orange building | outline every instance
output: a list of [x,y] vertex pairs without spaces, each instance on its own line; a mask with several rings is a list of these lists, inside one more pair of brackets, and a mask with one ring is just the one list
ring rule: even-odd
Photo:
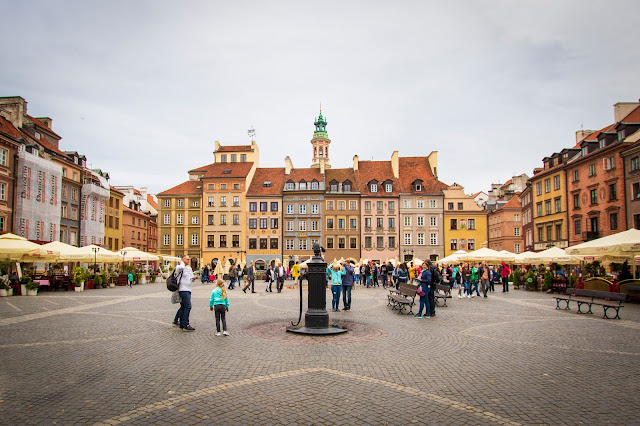
[[523,252],[525,244],[522,226],[522,204],[518,193],[510,197],[509,201],[493,210],[488,213],[489,239],[489,248],[499,251],[506,250],[516,254]]
[[137,248],[143,251],[147,251],[148,229],[149,214],[140,211],[140,205],[132,201],[129,206],[123,206],[123,214],[122,218],[123,228],[123,247],[132,247]]

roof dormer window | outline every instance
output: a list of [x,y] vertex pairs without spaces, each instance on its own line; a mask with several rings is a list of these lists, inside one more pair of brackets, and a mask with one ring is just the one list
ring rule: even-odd
[[624,140],[625,136],[625,129],[621,129],[621,130],[617,132],[618,140],[620,141]]
[[315,190],[319,189],[319,182],[315,180],[311,182],[311,189]]
[[388,183],[386,184],[385,185],[385,192],[389,193],[392,192],[392,184]]
[[292,182],[287,182],[286,187],[287,190],[293,190],[294,188],[294,183]]
[[343,191],[348,192],[352,191],[351,190],[351,182],[349,181],[345,181],[343,184]]
[[376,193],[378,189],[377,183],[371,183],[370,186],[370,191],[374,193]]
[[271,181],[265,181],[263,185],[265,187],[271,187],[272,183]]
[[35,134],[35,139],[36,137],[39,141],[41,139],[41,135],[40,133],[36,131]]
[[225,169],[223,172],[223,174],[231,174],[231,169]]
[[307,188],[307,183],[304,181],[300,181],[299,185],[299,189],[302,190],[306,190]]

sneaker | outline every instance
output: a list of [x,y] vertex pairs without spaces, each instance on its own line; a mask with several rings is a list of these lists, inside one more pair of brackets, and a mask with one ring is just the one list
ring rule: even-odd
[[416,318],[423,318],[423,316],[421,315],[420,315],[417,314],[412,317]]
[[223,335],[225,336],[229,336],[229,333],[227,331],[223,331]]
[[172,324],[174,326],[179,326],[179,322],[175,321],[173,321]]
[[423,318],[431,318],[431,316],[426,316]]
[[181,329],[184,331],[195,331],[195,328],[191,327],[193,326],[188,325]]
[[215,335],[217,336],[221,336],[221,333],[220,332],[216,332]]
[[469,295],[466,297],[470,299],[471,297],[471,295]]

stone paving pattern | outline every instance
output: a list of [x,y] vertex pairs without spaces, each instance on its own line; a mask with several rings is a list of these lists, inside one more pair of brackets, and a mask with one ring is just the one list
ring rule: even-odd
[[231,337],[216,337],[214,316],[207,307],[212,285],[194,284],[191,322],[197,331],[188,334],[170,325],[178,305],[171,305],[164,283],[67,293],[43,293],[35,297],[0,298],[0,424],[335,424],[640,424],[640,304],[627,304],[621,311],[623,320],[603,320],[600,315],[578,315],[575,311],[556,310],[552,295],[514,290],[507,294],[493,293],[486,299],[450,299],[448,308],[438,308],[436,318],[420,319],[398,314],[386,306],[386,290],[355,287],[351,312],[331,313],[332,322],[349,325],[353,330],[343,335],[318,337],[301,336],[283,332],[287,324],[298,319],[298,290],[286,289],[281,293],[264,293],[264,283],[256,283],[256,295],[229,290],[231,308],[227,318]]

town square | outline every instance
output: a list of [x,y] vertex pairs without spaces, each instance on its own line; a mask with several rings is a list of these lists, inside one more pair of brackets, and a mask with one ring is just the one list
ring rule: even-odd
[[401,1],[297,2],[148,1],[0,0],[5,64],[0,73],[0,424],[374,424],[640,424],[640,274],[640,65],[635,32],[640,6],[636,1]]

